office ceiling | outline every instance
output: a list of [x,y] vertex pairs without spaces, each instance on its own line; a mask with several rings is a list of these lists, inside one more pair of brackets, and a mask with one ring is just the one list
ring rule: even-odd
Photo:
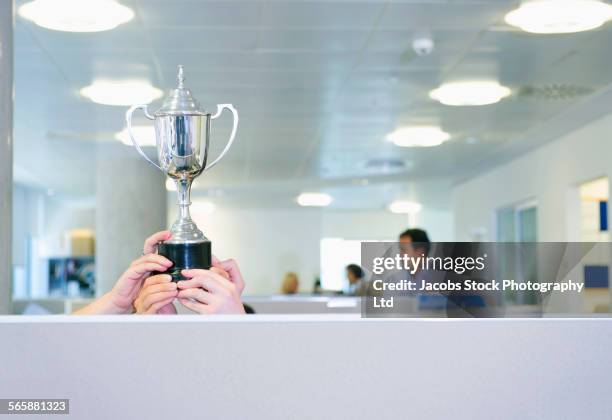
[[[518,5],[518,1],[494,0],[422,1],[248,1],[120,0],[135,11],[136,18],[112,31],[96,33],[67,33],[47,30],[16,16],[15,51],[15,172],[17,180],[74,197],[95,195],[95,160],[101,149],[110,148],[127,154],[136,152],[113,139],[114,133],[122,129],[125,108],[94,104],[77,93],[95,78],[146,78],[164,91],[174,86],[177,63],[186,66],[186,84],[203,104],[212,109],[216,103],[233,103],[241,114],[237,143],[224,162],[198,180],[196,193],[239,206],[291,206],[300,191],[329,191],[336,197],[331,208],[383,208],[394,198],[412,198],[432,207],[447,208],[451,185],[529,150],[611,109],[600,106],[612,81],[611,24],[590,32],[562,35],[535,35],[523,33],[503,23],[503,16]],[[495,78],[513,90],[513,94],[496,105],[458,108],[441,105],[428,97],[428,92],[444,82],[465,78]],[[401,148],[385,141],[385,134],[408,124],[435,124],[451,134],[451,140],[435,148]],[[220,150],[230,130],[229,115],[213,127],[213,153]],[[411,47],[414,38],[432,36],[436,46],[430,55],[418,56]]]

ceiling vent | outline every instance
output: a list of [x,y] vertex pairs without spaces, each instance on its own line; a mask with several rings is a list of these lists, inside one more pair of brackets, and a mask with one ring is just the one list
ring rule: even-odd
[[569,100],[588,95],[594,92],[594,89],[589,87],[566,84],[547,84],[549,85],[529,86],[524,86],[520,88],[518,92],[519,96],[541,100]]
[[406,164],[403,160],[397,159],[372,159],[365,162],[365,169],[372,173],[380,173],[384,174],[395,173],[403,171],[408,169]]

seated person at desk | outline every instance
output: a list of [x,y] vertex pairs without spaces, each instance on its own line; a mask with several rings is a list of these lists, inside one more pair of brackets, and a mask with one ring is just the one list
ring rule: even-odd
[[281,287],[281,294],[288,295],[293,294],[297,294],[299,289],[299,280],[297,274],[293,272],[289,272],[285,274]]
[[359,265],[355,264],[349,264],[346,268],[346,273],[347,279],[349,283],[348,295],[355,296],[363,296],[367,294],[367,284],[364,279],[365,275],[363,269]]
[[79,315],[92,314],[129,314],[133,313],[150,314],[175,314],[176,310],[173,304],[174,299],[192,311],[201,314],[245,314],[240,296],[244,288],[244,282],[237,264],[232,260],[220,261],[213,257],[213,267],[209,270],[198,269],[184,270],[182,274],[189,279],[173,283],[169,274],[150,275],[154,272],[163,272],[173,265],[169,260],[156,253],[158,243],[170,238],[170,231],[161,231],[145,240],[143,256],[134,261],[109,292],[75,313]]

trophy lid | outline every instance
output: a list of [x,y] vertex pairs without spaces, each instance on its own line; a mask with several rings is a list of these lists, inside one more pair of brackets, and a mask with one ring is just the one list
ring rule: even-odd
[[184,76],[183,65],[178,65],[177,84],[177,88],[172,90],[165,100],[160,109],[154,115],[183,115],[188,114],[203,115],[206,113],[198,101],[193,97],[190,90],[184,87]]

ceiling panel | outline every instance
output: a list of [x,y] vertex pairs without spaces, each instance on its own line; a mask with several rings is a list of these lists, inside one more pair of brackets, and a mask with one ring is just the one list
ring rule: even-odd
[[[387,201],[399,195],[411,195],[433,206],[447,200],[451,182],[537,147],[536,137],[546,138],[547,122],[574,107],[588,108],[594,95],[572,94],[560,100],[543,88],[555,83],[562,94],[580,86],[598,94],[611,85],[610,26],[587,33],[557,36],[526,35],[503,24],[503,15],[519,3],[513,0],[396,1],[310,0],[262,1],[120,0],[137,12],[134,20],[109,32],[82,34],[48,31],[17,17],[15,40],[15,164],[30,171],[40,184],[74,195],[91,195],[96,175],[91,169],[101,147],[122,154],[135,152],[111,138],[123,128],[125,108],[92,104],[77,93],[95,78],[145,78],[166,92],[175,86],[176,65],[185,64],[187,85],[209,111],[218,103],[233,103],[241,113],[236,145],[224,162],[197,182],[194,194],[205,194],[211,187],[224,189],[223,201],[234,205],[255,206],[278,204],[292,205],[301,188],[332,190],[336,207],[384,207]],[[493,106],[461,108],[442,106],[427,95],[442,82],[475,77],[496,78],[513,89],[512,96]],[[400,148],[384,140],[390,131],[408,124],[438,124],[452,135],[450,141],[437,148],[419,149]],[[228,137],[231,123],[229,115],[214,122],[211,155],[218,153]],[[431,54],[420,56],[411,49],[414,38],[430,36],[436,44]],[[368,161],[387,159],[402,161],[405,167],[397,172],[365,166]],[[159,100],[150,106],[154,111],[160,104]],[[138,124],[150,123],[140,116]]]
[[[125,3],[134,3],[137,14],[137,19],[149,28],[177,27],[181,28],[190,27],[245,27],[258,25],[261,2],[249,1],[200,1],[196,0],[188,1],[146,0],[140,0]],[[198,41],[185,36],[182,42],[189,43]]]
[[349,2],[343,1],[265,1],[263,5],[260,23],[263,27],[335,29],[356,29],[361,30],[371,28],[375,23],[378,16],[384,7],[384,2],[380,1],[376,2],[356,1]]

